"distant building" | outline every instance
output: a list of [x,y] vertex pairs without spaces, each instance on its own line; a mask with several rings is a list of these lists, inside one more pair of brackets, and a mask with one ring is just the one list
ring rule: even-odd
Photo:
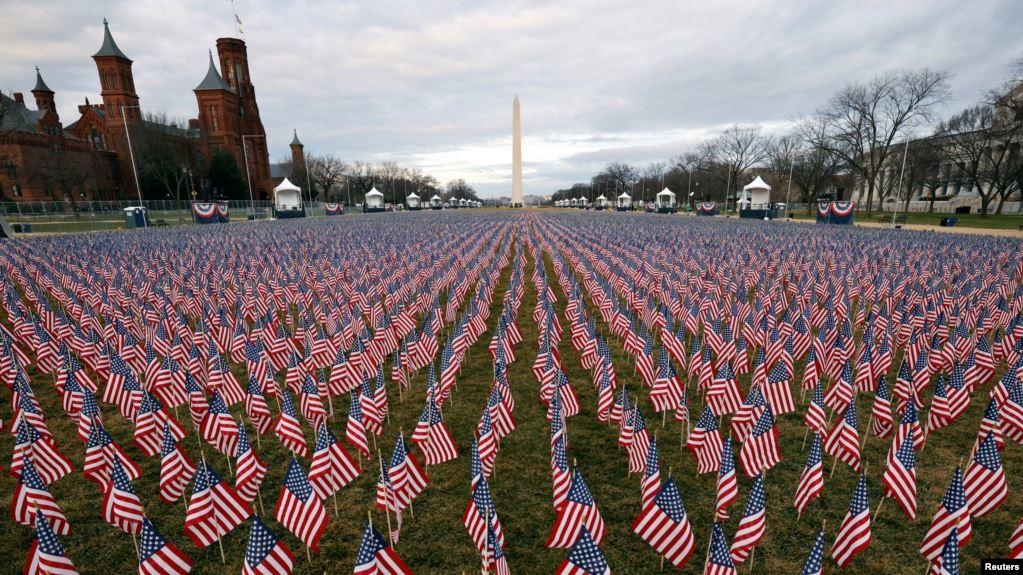
[[[133,61],[119,48],[105,20],[102,46],[92,57],[97,68],[102,104],[91,104],[88,99],[78,107],[79,117],[65,127],[58,116],[54,91],[48,86],[37,69],[35,86],[32,91],[36,110],[29,109],[22,93],[0,96],[0,188],[5,199],[18,201],[47,200],[107,200],[136,197],[137,190],[132,169],[126,129],[134,136],[140,128],[159,129],[163,137],[192,148],[201,159],[189,187],[201,198],[218,194],[205,183],[204,174],[214,150],[224,150],[233,157],[243,178],[250,178],[254,199],[269,199],[273,188],[282,178],[271,175],[267,141],[249,71],[247,51],[244,41],[236,38],[219,38],[216,42],[220,73],[211,51],[206,75],[194,90],[199,114],[184,127],[161,126],[145,120],[132,72]],[[297,150],[304,164],[300,141]],[[294,156],[297,138],[291,143]]]

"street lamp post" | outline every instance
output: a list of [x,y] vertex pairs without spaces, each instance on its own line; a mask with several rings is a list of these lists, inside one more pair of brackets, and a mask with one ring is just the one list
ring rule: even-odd
[[241,136],[243,144],[243,152],[246,170],[246,177],[250,199],[250,208],[252,215],[253,221],[255,221],[255,210],[251,179],[249,165],[249,159],[247,151],[246,138],[262,138],[266,136],[257,134],[255,135],[243,135]]
[[785,206],[785,210],[783,218],[787,219],[788,215],[792,178],[794,163],[794,159],[790,159],[790,167],[787,185],[786,199]]
[[[131,140],[124,111],[127,109],[137,109],[141,110],[141,106],[137,105],[131,105],[127,106],[121,105],[120,110],[125,131],[130,159],[132,166],[134,179],[138,195],[139,203],[139,207],[144,210],[143,203],[137,170],[132,147]],[[148,219],[143,212],[143,227],[148,228]]]

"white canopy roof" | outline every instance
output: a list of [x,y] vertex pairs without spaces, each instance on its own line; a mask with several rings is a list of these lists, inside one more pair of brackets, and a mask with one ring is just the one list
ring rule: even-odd
[[602,194],[595,199],[599,201],[602,200],[606,200],[607,198]]
[[744,187],[743,190],[749,190],[760,189],[770,191],[771,187],[763,181],[759,174],[752,182]]
[[631,197],[627,192],[623,192],[622,194],[617,197],[620,199],[630,199]]
[[417,199],[420,197],[414,192],[407,194],[407,199]]
[[666,187],[662,191],[657,194],[657,196],[666,196],[675,197],[675,193]]
[[430,198],[431,201],[438,200],[442,200],[442,198],[438,195],[435,194],[435,195]]
[[377,190],[374,186],[371,190],[371,191],[366,194],[366,197],[374,196],[378,196],[382,197],[383,195],[382,193]]
[[287,190],[292,191],[301,191],[301,189],[295,185],[286,177],[285,177],[281,183],[272,191],[276,192]]

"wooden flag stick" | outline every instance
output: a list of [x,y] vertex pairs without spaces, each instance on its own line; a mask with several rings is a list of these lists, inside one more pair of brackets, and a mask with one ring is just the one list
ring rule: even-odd
[[756,546],[754,546],[751,550],[750,555],[749,572],[752,573],[753,571],[753,565],[755,554]]
[[801,451],[805,450],[805,444],[808,434],[809,430],[809,426],[807,425],[804,430],[804,434],[801,447]]
[[872,519],[873,522],[876,522],[877,519],[884,501],[887,497],[885,493],[880,500],[874,514],[874,516]]
[[140,552],[138,542],[137,535],[133,533],[132,536],[133,543],[135,548],[136,556],[140,558]]
[[[392,531],[389,506],[390,496],[388,498],[384,506],[385,510],[385,514],[387,521],[388,535],[388,540],[392,540]],[[384,472],[382,455],[378,449],[378,458],[380,466],[380,471],[382,475]],[[386,493],[387,487],[386,482],[384,488]],[[393,540],[392,545],[393,547]]]

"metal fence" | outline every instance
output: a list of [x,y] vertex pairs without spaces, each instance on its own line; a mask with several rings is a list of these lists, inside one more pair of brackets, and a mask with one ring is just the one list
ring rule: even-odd
[[[54,201],[0,202],[1,213],[16,233],[60,233],[84,231],[99,231],[124,229],[132,226],[126,223],[125,208],[138,207],[138,201],[86,201],[76,202]],[[171,200],[146,200],[142,204],[148,212],[149,226],[161,226],[195,225],[191,203]],[[245,221],[249,219],[269,219],[273,214],[273,203],[269,201],[252,202],[236,200],[218,202],[228,204],[231,222]],[[305,202],[306,217],[322,217],[326,214],[323,202]],[[345,211],[352,211],[346,205]]]

